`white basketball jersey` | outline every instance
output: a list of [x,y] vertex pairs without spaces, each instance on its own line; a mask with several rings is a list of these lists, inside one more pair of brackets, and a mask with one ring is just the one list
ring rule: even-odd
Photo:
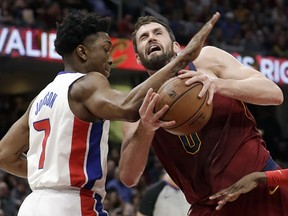
[[105,184],[107,169],[108,137],[109,129],[109,121],[101,121],[93,123],[80,120],[71,112],[68,102],[68,92],[70,84],[86,74],[60,72],[53,81],[44,89],[40,93],[33,102],[29,116],[30,138],[30,143],[29,150],[27,154],[28,166],[28,180],[32,190],[46,188],[66,188],[72,187],[83,188],[97,193],[103,201],[105,194]]

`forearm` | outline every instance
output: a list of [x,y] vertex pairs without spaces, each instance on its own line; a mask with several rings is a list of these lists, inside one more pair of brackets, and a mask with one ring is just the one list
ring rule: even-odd
[[[28,148],[26,144],[19,148],[21,149],[9,148],[10,138],[11,136],[6,135],[0,142],[0,169],[1,169],[13,175],[25,178],[27,177],[27,162],[26,155],[22,152],[25,152]],[[15,140],[17,143],[17,138]]]
[[146,130],[143,128],[141,123],[140,123],[132,137],[128,140],[127,140],[121,145],[125,145],[121,153],[121,157],[119,163],[119,178],[125,185],[129,186],[133,186],[137,184],[141,176],[145,169],[147,162],[150,150],[151,143],[155,133],[154,131]]
[[15,122],[0,142],[0,168],[11,174],[21,177],[27,177],[27,162],[26,158],[23,154],[28,150],[29,146],[29,138],[28,115],[28,111],[16,122]]
[[278,170],[268,171],[266,172],[267,182],[268,186],[274,187],[280,185],[287,185],[288,183],[288,169],[284,169],[282,170]]
[[280,105],[283,101],[283,94],[280,88],[274,83],[270,80],[266,79],[263,79],[262,75],[258,75],[260,77],[254,76],[250,78],[238,80],[236,79],[215,79],[214,83],[216,86],[216,93],[220,94],[220,95],[236,99],[242,101],[246,103],[261,105]]
[[27,178],[27,160],[23,158],[24,159],[20,158],[17,161],[5,163],[6,164],[1,164],[1,169],[2,169],[7,172],[16,176],[24,178]]

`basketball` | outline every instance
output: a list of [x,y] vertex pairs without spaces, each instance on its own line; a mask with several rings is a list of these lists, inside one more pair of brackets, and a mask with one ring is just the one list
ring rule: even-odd
[[207,105],[208,95],[208,91],[204,96],[200,98],[197,96],[202,88],[203,84],[199,82],[196,82],[190,85],[186,85],[185,82],[188,78],[182,79],[175,77],[168,80],[159,88],[158,93],[160,97],[155,107],[155,112],[159,111],[165,104],[169,105],[169,108],[166,113],[162,116],[161,120],[168,121],[175,120],[176,124],[171,127],[163,129],[169,132],[176,135],[188,135],[196,132],[206,125],[210,118],[212,112],[213,104]]

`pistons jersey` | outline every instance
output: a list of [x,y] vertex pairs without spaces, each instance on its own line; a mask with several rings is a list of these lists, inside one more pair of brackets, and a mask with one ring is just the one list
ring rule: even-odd
[[65,188],[75,188],[86,189],[89,191],[96,192],[103,199],[105,195],[105,184],[107,169],[108,137],[110,121],[86,122],[79,119],[73,114],[69,106],[68,99],[68,92],[70,85],[86,74],[75,73],[60,72],[51,83],[47,85],[34,100],[29,115],[30,138],[29,149],[27,153],[28,167],[28,180],[32,190],[46,188],[58,189]]

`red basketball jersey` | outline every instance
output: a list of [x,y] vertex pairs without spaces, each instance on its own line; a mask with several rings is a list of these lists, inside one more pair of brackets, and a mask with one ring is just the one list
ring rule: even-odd
[[254,171],[258,171],[262,170],[270,156],[265,147],[265,143],[257,129],[254,117],[253,117],[245,104],[239,101],[217,95],[215,95],[213,102],[213,113],[208,123],[197,133],[192,134],[188,136],[179,136],[173,135],[160,128],[156,133],[153,142],[153,149],[167,171],[172,178],[184,192],[186,197],[190,204],[198,203],[199,204],[210,204],[214,205],[216,201],[211,201],[207,198],[214,193],[234,183],[245,175]]

